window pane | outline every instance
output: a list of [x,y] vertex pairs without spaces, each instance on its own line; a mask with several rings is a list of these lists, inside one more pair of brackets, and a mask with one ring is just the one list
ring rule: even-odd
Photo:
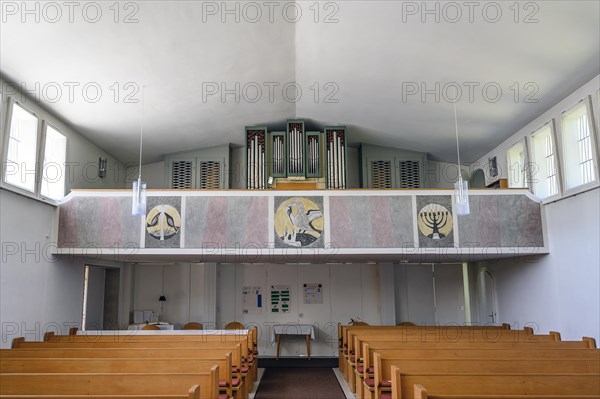
[[10,124],[10,130],[7,149],[4,180],[5,182],[31,192],[35,191],[36,160],[37,148],[37,135],[38,118],[21,107],[14,102],[12,109],[12,114]]
[[44,162],[42,176],[41,194],[49,199],[59,200],[64,197],[65,177],[66,143],[66,137],[51,126],[47,125],[46,132],[44,156]]
[[527,188],[528,186],[526,171],[526,154],[524,142],[522,141],[514,145],[507,151],[508,175],[509,188]]
[[582,102],[563,115],[561,119],[561,137],[564,171],[565,189],[571,189],[592,182],[596,180],[596,174],[593,157],[591,132],[587,109],[585,102]]
[[532,160],[530,164],[531,172],[531,181],[535,195],[542,199],[554,195],[558,194],[558,179],[556,167],[556,157],[553,142],[551,125],[546,125],[539,129],[531,135],[531,152]]

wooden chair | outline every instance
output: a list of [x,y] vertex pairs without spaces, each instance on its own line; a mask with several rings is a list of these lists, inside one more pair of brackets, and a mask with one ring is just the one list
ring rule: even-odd
[[234,321],[226,324],[224,328],[226,330],[244,330],[246,329],[244,325],[243,324],[239,322]]
[[146,325],[141,329],[144,330],[160,330],[160,328],[158,326],[150,324]]
[[182,327],[182,330],[203,330],[203,326],[201,323],[195,322],[189,322]]

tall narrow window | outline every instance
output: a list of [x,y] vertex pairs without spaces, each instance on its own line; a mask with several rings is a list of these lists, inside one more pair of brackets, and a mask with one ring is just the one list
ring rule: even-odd
[[508,177],[508,183],[510,188],[528,188],[527,170],[526,165],[527,161],[525,141],[524,139],[510,147],[507,151]]
[[38,139],[38,118],[34,115],[16,103],[13,102],[10,123],[10,128],[8,140],[6,162],[4,166],[4,181],[9,184],[31,192],[35,192],[36,174],[37,143]]
[[558,194],[558,180],[555,149],[554,142],[552,124],[548,123],[533,133],[530,138],[531,148],[531,161],[530,165],[532,186],[535,195],[542,199]]
[[563,114],[561,118],[561,132],[560,136],[562,148],[562,157],[564,185],[566,190],[568,190],[594,182],[597,175],[594,157],[592,131],[590,117],[588,110],[588,101],[583,101],[578,104]]
[[46,129],[43,166],[42,174],[41,195],[54,200],[59,200],[64,197],[65,183],[65,175],[66,147],[67,141],[66,137],[50,125],[46,124]]

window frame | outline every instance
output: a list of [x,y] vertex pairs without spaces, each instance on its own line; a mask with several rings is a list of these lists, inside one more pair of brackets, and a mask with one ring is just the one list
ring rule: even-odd
[[[555,140],[558,145],[558,151],[560,168],[562,196],[566,197],[587,191],[592,188],[598,187],[600,183],[600,178],[599,174],[600,170],[598,158],[598,142],[596,129],[591,101],[591,97],[588,95],[563,111],[559,116],[560,120],[557,127]],[[594,169],[594,180],[571,188],[567,188],[566,184],[566,165],[565,148],[563,140],[563,125],[562,121],[564,116],[582,103],[584,103],[586,110],[586,117],[590,131],[590,135],[592,156],[592,166]]]
[[[526,137],[523,137],[511,145],[506,151],[507,171],[508,175],[507,175],[509,187],[510,188],[528,189],[531,192],[533,192],[531,181],[530,161],[529,145]],[[509,152],[518,145],[522,145],[524,152],[523,169],[525,186],[519,187],[511,187],[511,166],[509,162]]]
[[[54,125],[46,120],[42,120],[42,135],[40,145],[43,148],[40,148],[39,170],[39,198],[44,201],[56,204],[60,204],[65,196],[66,182],[66,174],[67,168],[66,168],[68,148],[68,143],[69,141],[67,135]],[[65,159],[62,171],[64,178],[62,190],[63,194],[62,198],[58,199],[54,199],[47,196],[42,193],[42,186],[44,178],[45,160],[45,152],[47,144],[47,135],[48,127],[53,129],[65,138]]]
[[[27,107],[10,97],[8,104],[5,120],[3,143],[2,162],[2,176],[0,176],[0,181],[1,187],[32,198],[38,198],[39,186],[38,175],[39,177],[39,162],[40,156],[41,130],[42,120],[40,116]],[[15,105],[27,112],[36,117],[38,121],[36,131],[36,143],[35,166],[35,177],[33,191],[14,185],[6,181],[6,167],[9,148],[10,132],[12,125],[12,118]]]
[[[559,150],[557,146],[557,139],[555,123],[555,119],[551,117],[551,119],[534,130],[526,136],[529,143],[527,147],[528,165],[529,190],[545,204],[557,200],[563,196],[562,187],[561,160],[559,154]],[[533,172],[531,165],[535,161],[533,139],[538,133],[546,127],[550,128],[550,138],[554,151],[554,166],[556,170],[557,182],[557,193],[548,196],[544,198],[540,198],[536,192]]]
[[[58,201],[41,194],[41,189],[43,174],[43,165],[46,143],[46,126],[50,126],[64,136],[66,140],[66,146],[65,151],[68,151],[69,140],[68,135],[28,107],[11,97],[7,97],[6,101],[7,105],[2,127],[1,160],[2,164],[0,180],[0,188],[55,206],[60,204],[66,195]],[[35,176],[34,191],[30,191],[7,182],[5,178],[5,166],[7,161],[10,133],[13,111],[15,104],[38,119],[37,128],[35,170]]]

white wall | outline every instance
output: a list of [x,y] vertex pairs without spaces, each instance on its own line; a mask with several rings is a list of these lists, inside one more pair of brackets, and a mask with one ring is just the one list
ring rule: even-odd
[[[290,323],[311,324],[315,326],[316,340],[311,343],[311,353],[315,356],[337,356],[337,323],[349,324],[350,318],[363,320],[374,325],[381,324],[378,270],[377,265],[351,264],[317,264],[313,265],[295,264],[219,264],[218,269],[218,324],[222,325],[230,321],[239,321],[248,326],[257,325],[259,332],[259,350],[263,356],[275,356],[276,348],[270,340],[271,325]],[[270,313],[270,286],[280,284],[290,286],[290,311],[286,314]],[[261,286],[263,298],[263,310],[257,314],[242,314],[243,287]],[[305,341],[286,336],[281,342],[281,356],[306,356]],[[303,287],[305,283],[322,283],[323,304],[303,304]]]
[[[438,161],[428,160],[427,183],[427,188],[454,188],[454,184],[458,179],[458,175],[456,163],[449,163]],[[461,172],[464,179],[469,179],[472,172],[468,166],[461,165]]]
[[[526,258],[490,263],[488,266],[496,281],[500,321],[522,326],[527,323],[534,323],[542,333],[552,330],[561,332],[563,339],[579,339],[584,336],[600,337],[600,279],[599,275],[600,255],[598,249],[600,238],[600,207],[599,188],[585,193],[567,197],[543,206],[547,226],[550,254],[536,259]],[[591,95],[594,111],[598,115],[597,91],[600,86],[600,76],[597,76],[515,134],[477,161],[486,165],[488,157],[497,156],[501,177],[506,177],[506,151],[510,146],[553,118],[559,119],[561,113],[587,95]]]
[[164,293],[167,299],[164,303],[164,312],[160,316],[160,321],[166,321],[183,325],[189,321],[204,322],[204,300],[204,265],[183,263],[164,264],[138,264],[134,265],[132,293],[133,297],[131,310],[151,310],[157,313],[161,313],[161,304],[158,300],[163,291],[163,266],[164,268]]
[[105,283],[105,278],[106,274],[104,268],[90,267],[88,275],[88,295],[86,307],[86,321],[85,330],[102,330],[103,326]]
[[[41,340],[44,332],[53,331],[67,334],[69,327],[80,326],[83,301],[83,267],[86,262],[94,262],[94,259],[72,258],[65,256],[57,258],[51,255],[53,244],[51,240],[56,207],[0,187],[0,238],[2,247],[0,273],[0,316],[1,334],[0,347],[10,347],[11,339],[23,335],[28,340]],[[67,162],[72,162],[74,166],[67,182],[66,193],[72,188],[122,188],[125,169],[123,165],[83,137],[69,125],[29,99],[24,104],[41,118],[46,119],[67,136]],[[97,161],[100,156],[108,158],[108,173],[105,179],[97,178]],[[2,97],[1,144],[5,143],[7,99]],[[109,262],[95,262],[101,265],[120,266]]]
[[[142,165],[142,181],[147,182],[147,189],[163,189],[168,188],[164,161],[161,161]],[[127,167],[126,171],[127,181],[127,186],[128,188],[130,183],[138,178],[139,165]]]
[[600,201],[600,190],[596,189],[580,195],[546,205],[546,210],[550,248],[550,254],[538,258],[534,260],[524,259],[490,263],[488,267],[496,281],[501,321],[522,326],[530,323],[538,327],[540,332],[560,331],[564,340],[579,340],[583,336],[600,337],[600,276],[599,272],[600,258],[598,249],[600,218],[598,210]]

